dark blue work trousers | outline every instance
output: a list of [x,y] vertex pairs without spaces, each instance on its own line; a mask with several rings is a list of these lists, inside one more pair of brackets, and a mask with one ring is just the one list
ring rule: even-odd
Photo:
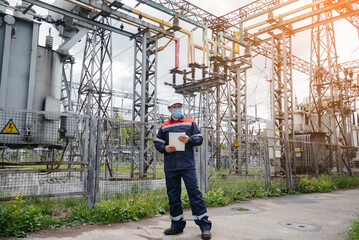
[[171,227],[178,229],[182,229],[186,226],[186,222],[183,216],[183,212],[181,198],[181,177],[185,184],[189,198],[193,216],[195,223],[199,226],[201,230],[210,230],[212,223],[208,220],[208,216],[201,191],[199,190],[197,181],[196,170],[194,169],[185,169],[187,170],[167,171],[165,172],[166,180],[167,192],[169,200],[170,210],[171,223]]

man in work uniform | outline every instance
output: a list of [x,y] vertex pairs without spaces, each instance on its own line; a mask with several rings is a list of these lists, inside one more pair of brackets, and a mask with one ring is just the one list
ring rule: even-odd
[[[185,184],[189,198],[193,216],[195,223],[200,226],[202,239],[211,239],[211,221],[208,220],[208,216],[201,191],[199,190],[197,182],[196,169],[194,155],[194,147],[202,144],[203,138],[197,126],[193,120],[183,117],[182,112],[182,101],[177,98],[169,99],[168,111],[171,112],[171,118],[161,126],[154,141],[156,149],[160,152],[164,154],[164,168],[170,208],[171,227],[163,232],[166,235],[173,235],[181,233],[185,227],[186,223],[183,214],[181,199],[181,177]],[[178,137],[179,141],[185,144],[185,151],[176,151],[176,147],[169,145],[169,137],[170,133],[186,133]]]

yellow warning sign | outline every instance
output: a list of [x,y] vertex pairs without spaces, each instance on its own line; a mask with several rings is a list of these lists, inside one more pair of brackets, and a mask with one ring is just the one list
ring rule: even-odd
[[302,146],[301,148],[301,152],[304,152],[304,150]]
[[278,147],[277,145],[276,150],[280,150],[279,145]]
[[1,134],[20,134],[14,123],[12,119],[10,119],[8,123],[6,125],[1,132]]
[[236,140],[234,145],[235,147],[239,147],[238,140]]

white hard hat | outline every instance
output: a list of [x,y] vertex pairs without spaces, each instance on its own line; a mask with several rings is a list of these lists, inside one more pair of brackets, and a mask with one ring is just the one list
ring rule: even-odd
[[175,104],[182,104],[183,106],[183,101],[181,99],[177,98],[172,98],[168,100],[168,107],[170,107]]

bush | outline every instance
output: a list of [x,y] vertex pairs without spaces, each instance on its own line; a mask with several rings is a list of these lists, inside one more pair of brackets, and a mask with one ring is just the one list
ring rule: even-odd
[[339,188],[354,188],[359,187],[359,176],[348,176],[346,175],[342,177],[343,178],[338,177],[334,179],[334,182],[338,189]]
[[330,176],[321,176],[319,179],[315,178],[309,178],[307,175],[306,177],[301,179],[298,185],[298,191],[301,193],[305,193],[324,192],[329,192],[335,189],[337,189],[337,187]]

